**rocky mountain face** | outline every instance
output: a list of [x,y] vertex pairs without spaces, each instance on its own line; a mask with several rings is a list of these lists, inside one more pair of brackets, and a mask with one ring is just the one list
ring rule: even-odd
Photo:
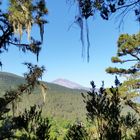
[[75,89],[85,89],[83,90],[89,89],[79,84],[66,79],[62,79],[60,78],[55,80],[52,82],[52,83],[63,86],[68,88]]

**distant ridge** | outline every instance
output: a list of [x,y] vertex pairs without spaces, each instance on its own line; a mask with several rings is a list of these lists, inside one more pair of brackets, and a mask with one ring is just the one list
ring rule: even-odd
[[62,86],[72,89],[82,89],[86,90],[89,89],[79,84],[66,79],[58,78],[60,79],[57,79],[52,82],[50,82],[61,86]]
[[[7,89],[9,87],[14,87],[20,84],[25,82],[25,80],[23,76],[20,76],[12,73],[6,72],[0,72],[0,89]],[[61,89],[67,90],[65,89],[64,88],[81,90],[86,90],[86,91],[90,89],[79,84],[66,79],[59,78],[52,82],[47,82],[43,81],[50,87],[48,88],[57,88],[57,90],[63,88]]]
[[12,84],[17,85],[18,85],[24,82],[25,82],[25,81],[24,77],[11,73],[7,72],[0,72],[0,87],[1,85],[1,84],[5,84],[6,87],[6,84],[10,85],[14,85]]
[[0,73],[0,77],[6,76],[11,77],[19,78],[23,78],[24,77],[14,74],[15,73],[5,72],[1,71]]

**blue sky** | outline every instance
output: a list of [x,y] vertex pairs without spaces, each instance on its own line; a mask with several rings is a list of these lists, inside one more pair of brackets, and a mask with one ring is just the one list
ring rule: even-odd
[[[137,24],[133,15],[130,15],[124,25],[120,32],[118,28],[118,23],[113,18],[109,21],[103,21],[100,17],[96,16],[89,20],[90,38],[91,47],[90,50],[90,61],[89,63],[81,58],[81,54],[82,50],[80,39],[80,31],[79,27],[75,24],[68,30],[70,26],[74,21],[75,16],[77,12],[77,10],[75,6],[70,7],[70,5],[66,4],[66,0],[57,1],[49,0],[47,2],[47,6],[49,10],[48,19],[49,23],[46,25],[45,30],[43,47],[39,57],[39,62],[36,61],[36,56],[30,53],[23,54],[23,53],[13,46],[10,46],[8,53],[2,54],[1,59],[4,65],[3,67],[3,71],[11,72],[16,74],[21,75],[26,71],[26,67],[21,62],[31,62],[35,64],[44,65],[47,71],[44,73],[43,80],[50,82],[58,78],[64,78],[78,83],[84,86],[90,87],[90,81],[94,80],[97,86],[101,86],[101,81],[104,80],[106,86],[110,86],[114,80],[114,76],[105,73],[105,69],[109,66],[116,66],[110,62],[111,57],[115,54],[117,45],[116,43],[120,33],[128,33],[132,34],[138,32],[139,28]],[[39,37],[39,33],[37,29],[32,30],[32,34]]]

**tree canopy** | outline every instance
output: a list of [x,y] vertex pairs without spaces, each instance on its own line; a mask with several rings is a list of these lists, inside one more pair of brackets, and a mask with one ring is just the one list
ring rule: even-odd
[[[37,55],[37,59],[38,61],[39,50],[40,52],[42,42],[43,40],[44,29],[44,25],[47,23],[46,16],[48,12],[47,7],[46,9],[46,4],[45,0],[41,0],[37,1],[33,0],[26,0],[28,1],[22,0],[9,0],[9,6],[5,8],[7,9],[5,10],[4,11],[2,7],[4,2],[5,1],[1,2],[0,19],[0,30],[1,34],[0,39],[0,50],[1,54],[4,50],[8,50],[8,46],[13,45],[20,48],[23,52],[30,51],[35,54]],[[36,24],[37,24],[40,30],[41,41],[40,39],[35,39],[35,38],[31,36],[30,31],[31,33],[31,28]],[[24,32],[26,32],[28,37],[27,37],[29,41],[26,43],[22,40],[22,36]]]
[[110,16],[114,13],[118,13],[117,12],[124,18],[124,16],[130,12],[134,12],[136,16],[138,21],[140,21],[140,11],[139,7],[140,1],[138,0],[128,1],[130,0],[76,0],[78,4],[79,10],[79,14],[80,14],[82,18],[88,19],[90,17],[95,16],[95,13],[98,12],[99,12],[102,18],[106,20],[108,20]]
[[130,62],[134,62],[128,69],[124,68],[116,68],[116,67],[114,68],[110,67],[106,69],[107,72],[113,74],[113,73],[120,74],[133,74],[137,72],[139,72],[140,68],[140,55],[139,57],[140,49],[140,32],[137,32],[139,33],[133,35],[125,34],[120,35],[120,36],[117,43],[117,54],[116,56],[111,58],[112,62],[115,63],[119,63],[121,64]]
[[[140,3],[140,0],[131,0],[133,1],[125,0],[66,0],[68,1],[72,1],[77,4],[78,10],[78,12],[76,16],[75,17],[75,24],[76,22],[79,26],[81,30],[80,35],[82,46],[82,56],[84,56],[85,46],[86,48],[87,55],[87,59],[89,62],[90,54],[89,56],[90,50],[90,44],[89,33],[88,20],[92,18],[90,17],[95,17],[100,15],[100,17],[104,20],[109,20],[112,15],[115,15],[116,18],[119,23],[119,29],[121,26],[123,22],[124,24],[125,20],[125,16],[126,18],[129,14],[133,14],[135,18],[136,21],[140,22],[140,11],[139,7]],[[85,43],[84,37],[86,38],[86,42]],[[84,35],[84,30],[85,32],[86,35]],[[86,44],[88,45],[85,45]]]
[[[131,99],[131,100],[139,96],[140,80],[139,75],[140,77],[140,66],[139,68],[140,62],[139,54],[140,44],[140,32],[139,32],[136,34],[131,35],[127,34],[121,34],[117,42],[117,52],[116,56],[112,57],[111,60],[113,63],[118,64],[118,63],[121,64],[122,67],[108,67],[106,70],[107,73],[111,74],[115,74],[120,75],[126,78],[124,82],[122,84],[119,89],[123,97],[127,96],[127,99]],[[127,66],[124,64],[128,64]]]

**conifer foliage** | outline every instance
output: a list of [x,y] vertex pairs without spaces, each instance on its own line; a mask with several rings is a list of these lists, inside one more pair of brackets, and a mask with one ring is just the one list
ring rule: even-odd
[[140,44],[140,32],[137,32],[139,33],[133,35],[125,34],[120,35],[120,36],[117,43],[117,55],[111,59],[113,63],[118,63],[122,64],[125,63],[132,62],[134,63],[130,66],[131,67],[127,69],[123,68],[116,68],[116,67],[114,68],[110,67],[106,69],[107,72],[111,74],[115,73],[118,74],[133,74],[137,72],[139,72],[140,68],[140,58],[139,54]]
[[130,12],[134,12],[137,20],[140,21],[140,11],[139,7],[140,1],[138,0],[128,1],[130,0],[76,0],[77,3],[80,10],[80,15],[81,13],[82,18],[88,19],[90,17],[95,16],[96,12],[99,12],[102,18],[106,20],[108,20],[110,16],[114,13],[118,13],[123,18]]
[[[28,73],[25,73],[25,77],[26,83],[19,85],[17,89],[13,90],[6,91],[5,95],[4,96],[0,98],[0,139],[7,139],[5,138],[11,139],[15,138],[16,139],[28,139],[32,140],[32,139],[36,140],[40,139],[45,140],[47,139],[48,140],[50,136],[49,135],[50,131],[49,131],[51,126],[48,119],[46,118],[42,118],[41,113],[41,107],[38,111],[36,106],[31,107],[29,111],[25,110],[26,111],[22,114],[17,114],[13,113],[13,116],[9,115],[5,115],[12,110],[9,105],[17,102],[17,99],[21,97],[24,94],[31,94],[35,87],[39,86],[42,84],[38,79],[42,77],[42,73],[44,72],[44,67],[39,68],[36,64],[35,66],[30,63],[25,63],[29,70]],[[20,132],[19,138],[16,134],[18,132]]]
[[[30,63],[23,63],[28,67],[28,72],[24,74],[25,80],[25,84],[18,85],[17,89],[7,90],[4,95],[5,96],[0,97],[0,140],[7,139],[13,139],[17,140],[21,139],[34,140],[50,140],[50,128],[51,126],[48,118],[42,118],[41,111],[42,113],[42,109],[35,106],[31,106],[29,110],[25,109],[24,113],[15,113],[15,109],[16,105],[20,98],[24,94],[31,94],[35,87],[40,87],[43,93],[44,97],[45,97],[44,93],[47,89],[46,85],[39,81],[45,69],[43,66],[39,67]],[[45,0],[10,0],[6,1],[2,1],[0,6],[0,53],[4,52],[5,50],[8,51],[8,47],[15,46],[20,48],[24,52],[29,51],[37,55],[37,61],[43,39],[44,29],[44,25],[47,23],[46,16],[48,12],[46,5]],[[41,39],[35,40],[31,35],[31,28],[36,24],[39,26]],[[28,43],[24,43],[27,41],[22,39],[22,36],[25,31],[27,32]],[[5,11],[2,3],[8,2],[8,6]],[[2,62],[0,62],[0,66],[2,66]],[[10,113],[13,112],[13,114]]]
[[70,127],[64,139],[65,140],[88,140],[88,133],[86,129],[82,123],[83,122],[79,123],[81,122],[77,123],[73,124],[75,125],[70,126]]
[[[88,62],[90,58],[89,52],[90,54],[90,43],[89,34],[88,19],[90,19],[92,17],[96,17],[97,15],[97,13],[99,13],[101,18],[105,20],[109,20],[111,16],[112,15],[116,14],[116,19],[119,23],[119,29],[125,20],[125,17],[131,13],[133,13],[135,16],[135,20],[139,22],[140,22],[140,10],[139,6],[140,4],[140,0],[135,0],[131,1],[127,0],[74,0],[74,1],[77,5],[78,9],[78,13],[75,18],[75,23],[81,28],[80,37],[82,45],[82,55],[83,57],[85,52],[86,52],[87,54],[87,58]],[[85,46],[86,46],[87,50],[85,51]],[[85,41],[84,37],[86,38],[86,42]],[[72,0],[67,0],[70,1]],[[84,44],[88,44],[86,45]]]
[[[48,11],[46,7],[46,2],[43,0],[37,0],[39,1],[33,0],[7,0],[9,1],[2,1],[0,7],[0,34],[1,32],[0,39],[0,52],[1,54],[4,50],[8,50],[8,46],[13,46],[13,45],[20,48],[23,52],[30,51],[35,54],[36,54],[38,60],[38,58],[39,52],[41,48],[41,46],[43,39],[44,30],[44,26],[47,22],[46,18]],[[32,34],[30,33],[32,28],[35,24],[39,26],[41,39],[36,39],[30,35]],[[28,43],[25,43],[25,42],[22,38],[23,33],[27,32]],[[3,4],[5,3],[8,2],[9,5],[5,11],[3,8]]]
[[[131,104],[133,102],[132,100],[139,96],[140,80],[140,66],[139,68],[140,62],[140,55],[139,51],[140,47],[140,32],[136,33],[138,34],[128,35],[130,34],[124,34],[120,35],[120,36],[117,43],[117,52],[116,56],[111,59],[113,63],[117,64],[121,64],[122,67],[108,67],[106,70],[107,73],[112,74],[117,74],[126,77],[125,81],[122,84],[119,88],[120,91],[122,96],[123,96],[129,100],[131,100]],[[125,65],[126,63],[127,65],[127,66]]]
[[139,126],[138,120],[135,115],[128,112],[128,114],[122,115],[122,111],[124,107],[123,101],[124,103],[126,99],[122,99],[119,92],[118,87],[121,85],[117,84],[116,87],[111,87],[110,90],[111,95],[108,92],[103,86],[97,91],[96,87],[94,83],[95,82],[91,82],[92,87],[92,91],[87,92],[87,95],[83,94],[82,95],[86,104],[87,114],[87,119],[96,126],[97,133],[97,137],[95,134],[94,138],[101,140],[122,140],[123,138],[128,139],[126,138],[132,139],[131,134],[128,137],[127,133],[129,130],[129,133],[132,132],[134,133],[135,130],[133,130]]

